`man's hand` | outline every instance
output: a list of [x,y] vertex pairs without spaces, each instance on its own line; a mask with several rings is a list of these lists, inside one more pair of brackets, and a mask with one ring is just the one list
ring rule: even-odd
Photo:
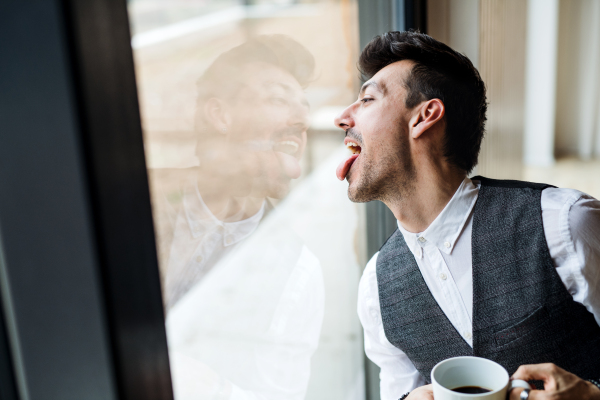
[[[533,380],[542,380],[544,383],[544,391],[533,390],[530,393],[529,400],[600,400],[600,389],[589,382],[583,380],[573,374],[566,371],[551,363],[546,364],[524,365],[520,366],[513,376],[514,379],[521,379],[526,381]],[[519,400],[519,396],[523,389],[517,388],[510,392],[510,400]]]
[[433,387],[430,383],[429,385],[422,386],[412,391],[406,399],[407,400],[434,400],[433,393]]

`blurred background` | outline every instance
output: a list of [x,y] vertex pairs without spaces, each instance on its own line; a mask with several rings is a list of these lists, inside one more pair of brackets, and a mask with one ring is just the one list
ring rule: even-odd
[[[321,0],[130,0],[128,5],[136,74],[164,295],[185,276],[194,275],[193,284],[179,290],[177,300],[166,306],[167,329],[176,399],[196,398],[204,390],[218,397],[263,398],[350,399],[378,398],[377,369],[364,358],[361,328],[356,315],[357,286],[362,269],[396,223],[380,205],[351,204],[346,197],[346,184],[336,181],[333,170],[344,156],[343,132],[333,127],[333,117],[356,98],[359,79],[356,64],[361,48],[378,32],[403,28],[404,10],[393,1]],[[591,0],[430,0],[422,3],[412,25],[467,55],[479,70],[486,85],[489,105],[485,138],[476,174],[494,178],[527,180],[574,188],[600,197],[600,2]],[[224,53],[256,38],[276,34],[285,35],[314,56],[314,70],[308,85],[301,89],[307,105],[301,148],[292,154],[298,159],[301,173],[286,181],[288,191],[281,196],[239,194],[226,200],[238,207],[227,214],[221,205],[209,206],[199,175],[214,175],[224,193],[241,184],[224,172],[240,158],[230,142],[246,143],[248,153],[269,150],[250,146],[256,137],[227,132],[226,147],[213,147],[212,157],[222,157],[222,166],[203,170],[212,158],[204,150],[214,145],[205,139],[207,126],[197,124],[206,114],[206,105],[199,96],[205,71]],[[235,236],[238,229],[247,229],[233,250],[221,249],[202,234],[184,250],[173,235],[192,234],[193,218],[186,209],[189,187],[205,212],[213,225]],[[291,232],[307,263],[302,267],[302,254],[282,262],[284,241],[276,246],[271,257],[256,258]],[[298,322],[296,335],[272,332],[274,321],[280,317]],[[251,196],[258,204],[252,213],[243,211]],[[307,283],[304,288],[291,288],[303,272]],[[250,228],[233,227],[252,218],[257,222]],[[247,324],[231,328],[229,321],[245,319]],[[267,353],[278,350],[265,361],[256,352]],[[260,374],[250,383],[248,377],[258,367]],[[249,275],[231,284],[232,276]],[[284,306],[291,292],[294,304]],[[264,212],[262,202],[276,211]],[[277,162],[269,168],[283,169]],[[179,221],[187,211],[187,222]],[[246,107],[254,107],[246,97]]]
[[477,172],[485,176],[544,182],[558,186],[578,189],[598,198],[600,194],[600,172],[598,160],[600,153],[600,33],[600,3],[593,0],[552,0],[548,1],[488,0],[428,0],[428,33],[435,38],[466,54],[478,68],[487,87],[489,107],[485,138]]

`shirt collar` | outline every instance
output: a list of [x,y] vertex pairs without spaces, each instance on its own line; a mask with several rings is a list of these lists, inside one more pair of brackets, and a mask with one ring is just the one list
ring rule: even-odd
[[451,199],[442,211],[423,233],[412,233],[403,228],[398,220],[397,223],[399,229],[412,253],[418,258],[422,258],[422,248],[431,244],[447,254],[451,253],[476,202],[479,189],[469,178],[465,178]]
[[192,236],[196,239],[204,235],[208,232],[217,232],[222,233],[223,246],[227,247],[237,243],[248,237],[254,232],[264,215],[266,200],[263,203],[259,211],[252,216],[246,219],[234,222],[224,222],[216,218],[202,199],[196,183],[185,188],[184,192],[183,205],[185,216],[191,232]]

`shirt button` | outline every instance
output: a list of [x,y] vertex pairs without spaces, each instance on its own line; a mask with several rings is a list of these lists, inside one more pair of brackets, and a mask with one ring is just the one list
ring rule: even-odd
[[441,280],[445,280],[447,279],[447,275],[445,273],[441,273],[440,272],[439,277]]
[[465,332],[464,334],[465,338],[470,339],[472,338],[472,336],[471,332]]
[[227,236],[225,240],[226,245],[230,245],[233,241],[233,238],[231,236]]
[[423,237],[419,237],[418,240],[422,243],[426,242],[426,239]]
[[197,263],[201,263],[203,261],[203,257],[201,256],[197,256],[195,259],[195,260]]
[[444,245],[446,248],[450,248],[451,244],[449,242],[445,242]]

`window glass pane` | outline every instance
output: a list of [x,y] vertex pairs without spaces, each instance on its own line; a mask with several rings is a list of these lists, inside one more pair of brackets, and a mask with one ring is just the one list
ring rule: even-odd
[[361,225],[363,207],[347,201],[346,184],[335,179],[335,169],[347,152],[342,143],[344,134],[332,124],[334,116],[355,100],[358,77],[355,65],[358,53],[357,3],[350,0],[277,1],[131,0],[128,4],[161,274],[172,373],[176,399],[360,399],[365,397],[362,334],[356,313],[357,287],[365,259]]

